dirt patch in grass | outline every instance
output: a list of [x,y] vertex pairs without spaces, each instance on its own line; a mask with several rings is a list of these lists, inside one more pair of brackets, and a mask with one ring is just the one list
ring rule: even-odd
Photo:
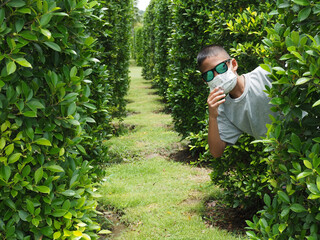
[[136,125],[125,124],[121,122],[122,123],[112,123],[112,132],[114,136],[118,136],[123,135],[131,131],[134,131],[136,129]]
[[187,164],[192,164],[192,163],[197,161],[197,158],[191,155],[190,151],[189,151],[188,147],[186,147],[182,149],[175,152],[171,154],[170,155],[170,159],[175,160],[173,161],[181,162]]
[[212,226],[232,232],[239,234],[244,235],[246,231],[245,227],[247,227],[245,220],[251,220],[253,216],[256,211],[240,208],[242,207],[235,208],[229,207],[224,204],[222,200],[211,200],[205,203],[204,220],[205,218],[207,226]]
[[99,240],[113,239],[120,235],[120,234],[128,228],[128,225],[122,222],[121,219],[122,213],[118,211],[113,210],[98,209],[101,213],[98,218],[101,225],[101,229],[107,229],[113,232],[107,235],[100,235]]

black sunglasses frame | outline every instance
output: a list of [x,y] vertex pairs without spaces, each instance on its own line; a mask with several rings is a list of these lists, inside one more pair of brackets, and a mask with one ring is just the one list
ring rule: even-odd
[[[204,73],[201,74],[202,78],[205,82],[209,82],[215,77],[211,77],[213,78],[209,80],[207,80],[204,78],[207,73],[211,71],[214,72],[214,71],[218,73],[218,74],[221,74],[227,71],[228,69],[227,67],[226,71],[222,72],[219,73],[220,72],[216,71],[216,68],[221,64],[226,64],[226,63],[231,61],[233,59],[228,59],[226,60],[222,62],[221,62],[214,67],[213,69],[209,70]],[[212,75],[214,76],[214,74]]]

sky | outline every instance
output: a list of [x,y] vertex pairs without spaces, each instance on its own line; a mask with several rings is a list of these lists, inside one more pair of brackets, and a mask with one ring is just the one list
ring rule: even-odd
[[151,0],[140,0],[136,1],[139,3],[137,5],[138,9],[145,11],[150,1]]

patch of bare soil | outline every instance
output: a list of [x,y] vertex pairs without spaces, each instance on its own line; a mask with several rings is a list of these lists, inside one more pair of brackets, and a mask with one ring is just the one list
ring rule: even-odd
[[107,229],[113,232],[107,235],[100,235],[99,240],[104,240],[113,239],[120,235],[121,233],[127,229],[127,225],[122,222],[121,221],[121,217],[122,213],[116,211],[102,210],[100,208],[100,213],[101,211],[102,215],[99,215],[99,220],[101,225],[101,229]]
[[253,216],[257,211],[257,209],[245,209],[241,207],[233,208],[228,206],[221,200],[211,200],[207,202],[206,201],[204,216],[206,223],[209,227],[212,226],[232,232],[239,234],[243,234],[244,235],[246,231],[245,227],[247,227],[246,220],[251,220]]
[[131,131],[134,131],[136,129],[136,125],[133,125],[121,123],[112,123],[112,132],[114,136],[119,136]]
[[170,159],[175,160],[173,161],[181,162],[186,164],[190,164],[196,161],[197,159],[196,157],[192,156],[192,155],[187,147],[183,149],[182,149],[171,154],[170,155]]

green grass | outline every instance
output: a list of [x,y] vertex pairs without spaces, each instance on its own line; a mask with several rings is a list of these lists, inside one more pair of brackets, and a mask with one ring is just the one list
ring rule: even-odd
[[206,226],[201,216],[204,210],[204,201],[212,196],[219,197],[221,193],[219,189],[211,185],[209,174],[209,170],[194,167],[170,160],[170,154],[182,148],[185,143],[180,141],[180,137],[172,128],[172,121],[169,115],[163,113],[163,106],[158,96],[154,95],[155,90],[150,88],[150,83],[140,77],[141,67],[131,67],[132,82],[128,97],[131,102],[128,106],[129,111],[137,113],[129,115],[124,121],[125,126],[135,126],[134,129],[119,137],[113,138],[106,143],[110,149],[110,153],[123,159],[123,163],[111,165],[107,170],[105,182],[100,189],[101,198],[99,203],[103,207],[118,210],[123,213],[121,221],[128,226],[125,231],[116,234],[113,238],[118,239],[132,240],[137,239],[141,240],[154,239],[188,239],[192,240],[219,239],[243,239],[238,236],[219,229]]

